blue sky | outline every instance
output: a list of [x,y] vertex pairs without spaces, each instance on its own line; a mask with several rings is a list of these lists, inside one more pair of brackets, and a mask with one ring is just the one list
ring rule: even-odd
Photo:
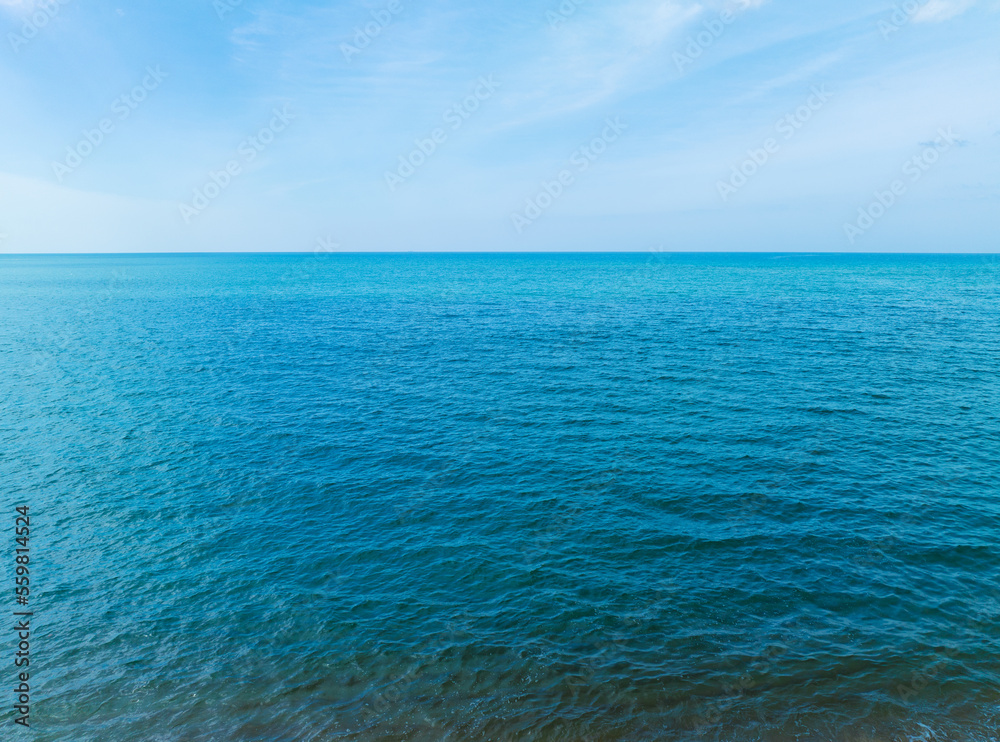
[[95,0],[0,0],[0,90],[6,135],[0,141],[0,252],[283,251],[699,250],[996,252],[1000,230],[1000,0],[790,2],[786,0],[495,0],[489,3],[395,0],[334,3],[256,0],[176,0],[166,3]]

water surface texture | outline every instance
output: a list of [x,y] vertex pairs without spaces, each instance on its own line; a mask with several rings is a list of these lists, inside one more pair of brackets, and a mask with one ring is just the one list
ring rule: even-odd
[[24,739],[82,742],[288,740],[994,740],[1000,737],[1000,271],[994,257],[639,255],[380,255],[0,257],[0,476],[6,513],[24,501],[33,512],[33,728]]

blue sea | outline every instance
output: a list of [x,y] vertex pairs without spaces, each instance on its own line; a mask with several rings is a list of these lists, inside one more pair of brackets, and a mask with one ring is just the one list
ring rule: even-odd
[[612,254],[0,256],[0,458],[5,616],[13,609],[13,507],[28,504],[31,513],[32,729],[13,727],[14,636],[4,639],[3,739],[42,741],[566,740],[857,741],[1000,740],[1000,264],[994,256]]

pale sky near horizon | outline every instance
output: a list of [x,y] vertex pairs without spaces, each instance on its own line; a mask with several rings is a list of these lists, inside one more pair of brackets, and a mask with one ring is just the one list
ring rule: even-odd
[[0,0],[0,82],[6,134],[0,142],[0,252],[358,251],[627,250],[997,252],[1000,236],[1000,0],[849,0],[824,4],[783,0],[496,0],[490,3],[396,0],[333,2],[206,0],[119,4],[105,0]]

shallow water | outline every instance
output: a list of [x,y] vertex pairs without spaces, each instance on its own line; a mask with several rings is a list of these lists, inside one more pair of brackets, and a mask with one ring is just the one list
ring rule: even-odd
[[1000,266],[992,256],[429,255],[0,257],[0,471],[6,511],[25,501],[32,511],[34,740],[988,740],[1000,738]]

